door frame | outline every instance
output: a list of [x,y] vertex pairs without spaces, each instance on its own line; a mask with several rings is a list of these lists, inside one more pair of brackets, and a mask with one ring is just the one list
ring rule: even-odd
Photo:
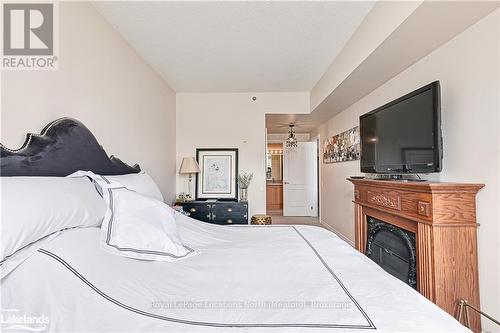
[[317,193],[318,191],[317,200],[317,204],[318,220],[319,224],[322,224],[322,189],[322,157],[321,136],[319,133],[315,136],[310,138],[309,141],[313,142],[316,141],[317,143]]

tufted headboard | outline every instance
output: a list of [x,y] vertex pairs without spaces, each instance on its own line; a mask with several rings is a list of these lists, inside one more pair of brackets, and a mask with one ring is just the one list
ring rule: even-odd
[[70,118],[61,118],[50,123],[38,134],[28,133],[25,141],[19,149],[9,149],[0,143],[0,176],[66,176],[78,170],[92,171],[97,174],[112,175],[135,173],[140,171],[139,165],[130,166],[113,156],[109,157],[89,129],[78,120]]

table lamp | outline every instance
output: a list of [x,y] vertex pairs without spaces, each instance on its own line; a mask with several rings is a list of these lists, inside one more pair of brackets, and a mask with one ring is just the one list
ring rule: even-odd
[[192,175],[200,172],[200,169],[198,164],[194,157],[184,157],[181,164],[179,172],[181,174],[188,174],[189,178],[189,195],[193,198],[191,190],[192,176]]

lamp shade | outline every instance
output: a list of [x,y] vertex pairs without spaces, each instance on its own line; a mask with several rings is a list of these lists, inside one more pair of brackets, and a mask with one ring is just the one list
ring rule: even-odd
[[199,173],[200,169],[198,164],[194,157],[184,157],[182,161],[181,166],[179,172],[181,174],[186,174]]

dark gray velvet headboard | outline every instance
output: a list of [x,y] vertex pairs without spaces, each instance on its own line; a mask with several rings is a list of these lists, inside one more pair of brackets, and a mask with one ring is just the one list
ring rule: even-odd
[[38,134],[27,133],[26,140],[19,149],[9,149],[0,143],[0,176],[66,176],[78,170],[92,171],[97,174],[112,175],[135,173],[140,171],[139,165],[129,166],[113,156],[109,157],[91,132],[80,121],[70,118],[61,118],[50,123]]

